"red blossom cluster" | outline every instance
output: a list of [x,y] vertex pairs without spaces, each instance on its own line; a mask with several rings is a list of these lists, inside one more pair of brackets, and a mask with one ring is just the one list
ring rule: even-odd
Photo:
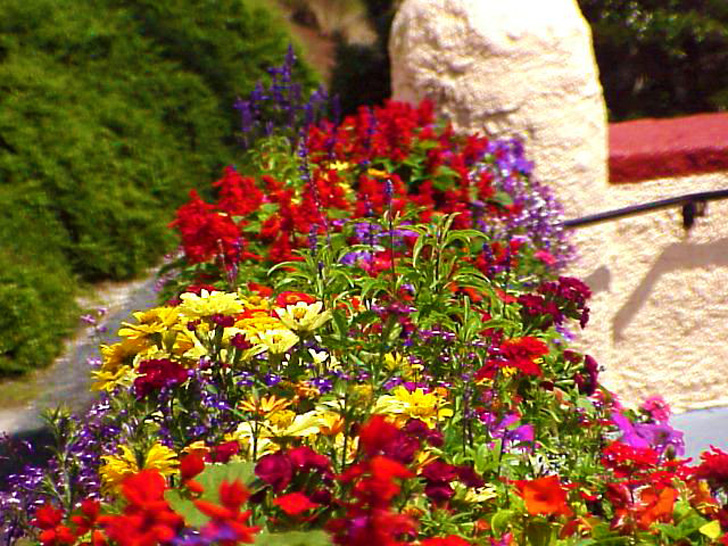
[[[493,175],[487,171],[472,176],[472,167],[482,159],[488,146],[487,138],[473,135],[464,138],[455,135],[451,128],[435,129],[432,103],[425,101],[417,107],[389,100],[383,107],[362,108],[358,114],[347,118],[338,127],[326,121],[310,127],[306,141],[308,174],[299,181],[281,181],[271,174],[264,174],[257,178],[242,176],[231,167],[226,168],[221,179],[213,184],[218,190],[217,200],[212,204],[204,202],[196,192],[191,192],[189,202],[180,208],[172,225],[180,233],[186,260],[192,264],[217,260],[229,269],[242,261],[265,259],[273,263],[297,259],[294,251],[305,246],[309,236],[340,228],[336,218],[362,218],[381,214],[388,209],[397,212],[412,206],[421,208],[420,220],[429,221],[433,213],[460,213],[455,220],[454,228],[470,228],[478,218],[518,214],[517,207],[494,202]],[[516,261],[520,243],[514,240],[507,248],[493,242],[487,254],[475,264],[484,271],[492,265]],[[253,219],[261,224],[257,234],[244,230]],[[408,162],[419,165],[413,173],[403,166]],[[385,256],[380,261],[388,267],[389,257]],[[382,165],[390,165],[391,171],[382,170]],[[253,249],[265,255],[259,257]]]

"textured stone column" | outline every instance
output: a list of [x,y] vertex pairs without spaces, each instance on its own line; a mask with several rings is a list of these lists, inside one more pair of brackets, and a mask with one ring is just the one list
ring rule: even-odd
[[[535,175],[553,188],[563,205],[568,219],[611,208],[607,176],[607,134],[606,111],[591,42],[591,31],[573,0],[404,0],[394,20],[389,47],[392,64],[393,99],[415,102],[427,97],[437,102],[439,113],[449,119],[457,131],[482,132],[493,138],[521,137],[528,157],[536,163]],[[610,253],[614,223],[582,229],[574,239],[581,259],[568,273],[585,279],[596,294],[592,302],[592,323],[581,338],[582,345],[600,362],[609,365],[610,285]]]

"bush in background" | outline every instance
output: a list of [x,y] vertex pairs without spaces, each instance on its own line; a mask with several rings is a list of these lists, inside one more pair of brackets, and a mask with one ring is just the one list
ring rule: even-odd
[[[73,327],[75,282],[131,278],[158,259],[175,242],[165,227],[176,208],[195,184],[203,187],[238,153],[232,128],[238,124],[233,104],[236,95],[249,93],[271,64],[284,55],[290,40],[279,19],[264,2],[236,0],[205,2],[102,0],[94,3],[66,4],[45,0],[7,0],[0,5],[0,302],[0,377],[49,363],[60,348],[60,339]],[[312,73],[304,67],[298,75],[309,87],[315,81]]]
[[581,10],[592,27],[595,51],[606,102],[613,120],[647,117],[665,117],[704,112],[725,110],[728,105],[728,73],[724,70],[728,59],[728,4],[722,0],[578,0]]

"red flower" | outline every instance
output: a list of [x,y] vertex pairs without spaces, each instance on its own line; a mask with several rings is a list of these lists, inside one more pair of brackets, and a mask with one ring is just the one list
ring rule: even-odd
[[531,480],[518,480],[514,482],[518,490],[519,495],[524,499],[528,513],[531,515],[557,515],[571,516],[573,513],[567,503],[567,494],[565,489],[561,485],[558,476],[550,476]]
[[203,500],[194,501],[195,506],[204,514],[212,519],[201,529],[202,536],[211,542],[218,543],[223,546],[232,546],[238,543],[253,543],[255,534],[260,528],[248,526],[247,521],[251,514],[250,509],[241,513],[240,508],[248,500],[250,493],[240,481],[230,482],[224,481],[220,484],[219,493],[220,504],[216,504]]
[[388,445],[399,437],[400,431],[395,425],[386,421],[385,417],[381,415],[375,415],[369,419],[369,421],[361,427],[359,434],[359,441],[364,450],[367,455],[372,456],[385,450]]
[[139,376],[134,381],[134,391],[138,399],[143,399],[153,392],[158,391],[164,387],[169,387],[179,385],[188,379],[188,373],[186,368],[179,363],[166,359],[153,359],[142,361],[139,365]]
[[240,444],[236,441],[232,440],[213,447],[211,449],[208,453],[208,461],[216,463],[226,463],[235,455],[240,451]]
[[695,477],[702,479],[706,479],[712,487],[719,488],[728,488],[728,454],[717,448],[711,445],[711,452],[706,451],[701,454],[701,463],[695,470]]
[[192,452],[181,458],[179,467],[181,480],[184,482],[193,478],[199,474],[204,470],[205,464],[204,457],[200,454],[196,452]]
[[257,210],[263,200],[263,193],[256,187],[255,180],[251,177],[243,177],[232,167],[229,166],[224,168],[224,176],[212,185],[220,189],[220,197],[218,204],[220,209],[234,216],[245,216]]
[[97,522],[100,512],[101,506],[99,501],[90,499],[85,499],[81,504],[80,514],[71,516],[71,520],[76,526],[75,532],[78,536],[82,536],[86,534],[94,528]]
[[290,305],[294,305],[300,302],[303,302],[307,304],[311,304],[317,302],[316,298],[307,294],[301,292],[289,291],[284,291],[277,296],[276,300],[276,304],[280,307],[284,307]]
[[276,498],[273,502],[273,504],[280,507],[287,515],[298,515],[303,512],[322,506],[319,504],[311,501],[305,494],[299,492],[295,492]]
[[487,364],[476,373],[476,380],[487,378],[492,378],[498,368],[510,367],[518,369],[525,375],[527,375],[539,377],[543,375],[541,369],[535,360],[549,353],[548,347],[544,342],[537,338],[531,337],[522,337],[520,338],[515,338],[502,342],[495,356],[489,360]]
[[265,455],[258,462],[255,468],[255,474],[263,481],[272,486],[275,491],[280,492],[289,484],[293,476],[293,467],[290,459],[285,453],[277,452],[276,453]]
[[99,523],[104,527],[109,538],[117,542],[122,546],[145,546],[168,542],[176,536],[178,531],[184,524],[183,518],[172,511],[164,497],[164,493],[167,488],[165,480],[157,470],[144,470],[127,478],[122,483],[122,492],[127,501],[123,514],[102,516],[98,518]]
[[43,546],[53,546],[70,545],[76,543],[76,537],[69,527],[62,524],[64,514],[63,510],[56,508],[49,504],[45,504],[36,511],[35,517],[31,523],[36,527],[42,530],[39,539]]

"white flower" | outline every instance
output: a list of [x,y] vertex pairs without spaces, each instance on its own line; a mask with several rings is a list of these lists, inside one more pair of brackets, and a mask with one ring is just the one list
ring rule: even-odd
[[287,329],[272,329],[257,333],[257,342],[262,345],[272,354],[281,354],[286,352],[298,342],[300,338],[293,332]]
[[289,305],[284,309],[279,307],[275,310],[283,324],[292,330],[300,332],[310,332],[318,328],[331,319],[331,311],[322,311],[323,306],[323,302],[318,301],[311,304],[302,301],[298,301],[295,305]]

